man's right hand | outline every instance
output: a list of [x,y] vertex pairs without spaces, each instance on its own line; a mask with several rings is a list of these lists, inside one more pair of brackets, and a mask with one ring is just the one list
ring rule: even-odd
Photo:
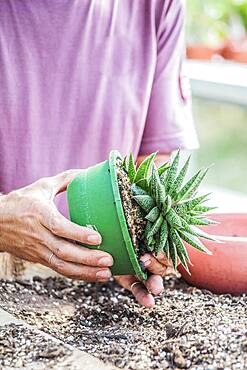
[[101,236],[95,231],[89,228],[83,227],[71,222],[60,214],[54,203],[54,198],[57,194],[66,190],[68,185],[73,179],[77,175],[82,171],[79,170],[70,170],[56,176],[41,179],[31,185],[0,197],[0,251],[8,252],[16,256],[29,261],[42,264],[51,268],[57,272],[67,277],[91,281],[106,281],[112,276],[109,268],[113,263],[113,259],[108,253],[98,250],[94,250],[77,245],[75,241],[92,245],[99,245],[101,242]]

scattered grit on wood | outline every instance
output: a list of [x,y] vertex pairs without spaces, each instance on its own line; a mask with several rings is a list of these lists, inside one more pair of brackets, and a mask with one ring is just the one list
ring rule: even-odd
[[132,241],[134,247],[138,256],[142,254],[142,250],[140,242],[143,233],[146,225],[146,222],[143,216],[141,209],[138,205],[133,199],[133,195],[131,189],[131,184],[127,174],[122,168],[121,165],[122,162],[119,159],[117,162],[117,174],[118,184],[122,201],[123,208],[127,224]]
[[51,338],[46,338],[42,335],[28,328],[21,324],[8,324],[10,325],[0,326],[0,369],[18,368],[19,369],[35,363],[35,368],[44,369],[51,368],[69,355],[71,351],[62,345],[55,342]]
[[0,281],[0,306],[18,317],[67,343],[92,354],[107,363],[111,363],[121,368],[136,370],[159,369],[227,370],[247,369],[247,296],[235,297],[228,295],[215,295],[207,291],[193,288],[174,277],[165,277],[165,292],[156,299],[156,307],[152,309],[140,308],[131,295],[113,282],[106,284],[94,284],[51,278],[44,280],[37,278],[31,283]]

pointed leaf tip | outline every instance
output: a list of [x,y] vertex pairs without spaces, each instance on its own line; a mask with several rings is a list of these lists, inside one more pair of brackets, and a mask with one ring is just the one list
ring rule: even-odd
[[135,182],[134,181],[135,176],[136,172],[136,169],[133,156],[132,152],[129,156],[128,167],[128,176],[131,183]]
[[178,230],[180,237],[190,245],[195,248],[202,252],[203,252],[209,255],[212,255],[212,252],[206,248],[197,236],[192,235],[187,232],[183,230]]
[[176,247],[171,239],[169,239],[169,249],[170,255],[175,272],[177,269],[177,251]]
[[160,214],[158,218],[155,222],[152,227],[147,236],[147,238],[149,238],[155,235],[159,230],[163,222],[163,216],[161,215]]
[[157,152],[154,152],[145,158],[139,166],[135,175],[134,182],[137,182],[143,179],[145,179],[147,178],[150,167],[153,162],[154,159],[157,154]]
[[158,168],[158,172],[160,177],[162,176],[160,175],[164,176],[166,171],[169,169],[170,165],[170,164],[171,163],[167,162],[165,163]]
[[137,195],[133,197],[133,198],[143,210],[147,212],[147,213],[151,211],[151,210],[155,205],[155,203],[151,196],[147,195]]
[[186,161],[184,165],[177,176],[175,180],[173,185],[171,187],[169,191],[169,193],[172,197],[176,195],[179,191],[182,185],[188,170],[189,165],[191,157],[191,154]]
[[179,163],[180,157],[180,148],[175,155],[174,159],[173,159],[171,164],[167,172],[167,174],[165,180],[166,191],[170,191],[169,190],[173,183],[176,177]]
[[158,218],[160,214],[160,211],[158,207],[157,206],[153,208],[152,208],[150,212],[147,214],[145,218],[150,221],[153,222],[155,222]]

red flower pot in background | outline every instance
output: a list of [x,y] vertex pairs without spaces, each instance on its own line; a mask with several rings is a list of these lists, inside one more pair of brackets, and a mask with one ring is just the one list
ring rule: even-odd
[[215,48],[206,46],[202,44],[203,45],[198,45],[188,45],[186,49],[186,52],[187,58],[191,59],[200,60],[208,60],[212,59],[215,55],[217,55],[221,54],[221,48]]
[[222,56],[226,59],[235,61],[241,63],[247,63],[247,36],[243,39],[238,41],[230,42],[232,41],[227,42],[225,46],[222,51]]
[[236,295],[247,292],[247,213],[245,214],[216,214],[212,215],[213,219],[220,222],[220,224],[208,226],[205,230],[209,233],[216,235],[223,243],[219,244],[209,241],[203,242],[206,246],[213,254],[212,256],[206,255],[187,245],[189,256],[193,266],[190,266],[191,277],[180,264],[179,271],[183,277],[188,283],[197,287],[204,288],[216,293],[229,293]]

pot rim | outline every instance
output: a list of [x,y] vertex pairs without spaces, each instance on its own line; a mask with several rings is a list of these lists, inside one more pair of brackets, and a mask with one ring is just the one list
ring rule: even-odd
[[[227,221],[232,220],[234,220],[235,217],[239,217],[245,219],[246,217],[246,226],[247,224],[247,213],[245,212],[212,212],[207,216],[212,217],[213,220],[216,215],[216,222],[217,220],[217,216],[221,216],[219,217],[222,218],[219,223],[222,224],[224,219],[224,216]],[[247,243],[247,226],[246,228],[246,234],[244,235],[238,236],[217,234],[217,233],[212,236],[218,240],[223,242],[240,242]]]
[[240,242],[247,243],[247,237],[230,236],[214,235],[214,237],[218,240],[224,242],[222,243],[229,242]]

